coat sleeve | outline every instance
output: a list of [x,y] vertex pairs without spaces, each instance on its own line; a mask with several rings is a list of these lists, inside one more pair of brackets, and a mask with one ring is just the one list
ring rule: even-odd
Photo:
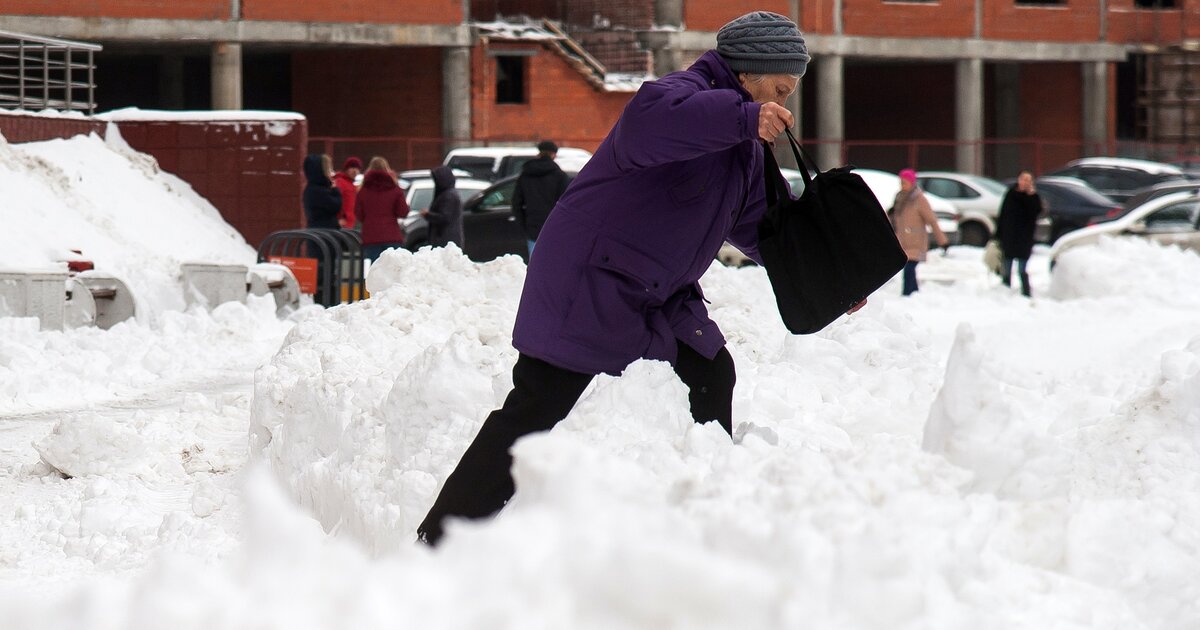
[[426,219],[430,225],[435,225],[439,226],[444,225],[448,222],[446,207],[449,195],[443,193],[434,198],[430,205],[427,212]]
[[342,207],[341,193],[336,186],[330,186],[329,188],[322,190],[323,201],[320,205],[320,213],[324,219],[331,220],[335,223]]
[[706,89],[695,79],[684,76],[670,76],[644,84],[625,109],[613,130],[612,139],[616,165],[622,172],[687,160],[729,148],[741,142],[757,138],[760,103],[745,101],[742,95],[731,89]]
[[766,210],[765,182],[763,177],[755,177],[747,196],[746,207],[743,211],[739,220],[731,230],[727,238],[728,242],[759,265],[763,263],[758,247],[758,226]]
[[355,201],[353,211],[356,220],[361,221],[363,218],[363,210],[364,206],[361,195],[357,195]]
[[392,210],[394,218],[403,219],[409,214],[410,210],[405,197],[405,195],[402,190],[401,193],[396,195]]
[[1003,198],[996,220],[996,231],[993,237],[1002,242],[1005,237],[1005,231],[1004,227],[1006,222],[1006,216],[1012,212],[1012,206],[1015,201],[1013,191],[1010,189]]
[[945,247],[949,244],[949,240],[941,229],[938,223],[937,218],[924,194],[919,194],[915,200],[917,208],[924,223],[930,227],[939,246]]

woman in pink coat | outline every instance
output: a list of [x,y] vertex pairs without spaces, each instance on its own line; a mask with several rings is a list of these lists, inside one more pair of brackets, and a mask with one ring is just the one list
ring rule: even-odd
[[917,263],[925,260],[928,248],[928,238],[927,227],[932,231],[939,247],[948,248],[949,241],[938,225],[936,217],[924,193],[916,183],[916,172],[911,169],[904,169],[899,174],[901,190],[897,193],[892,209],[892,221],[898,239],[908,258],[903,271],[903,295],[907,296],[918,290],[916,271]]

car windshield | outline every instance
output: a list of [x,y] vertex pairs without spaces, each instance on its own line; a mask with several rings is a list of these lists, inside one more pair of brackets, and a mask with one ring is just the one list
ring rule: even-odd
[[473,178],[488,180],[492,178],[495,161],[493,158],[464,155],[452,156],[448,161],[447,165],[454,169],[460,169],[469,172]]
[[998,181],[987,177],[973,177],[971,180],[982,188],[992,193],[1003,196],[1007,191],[1007,187]]
[[1093,205],[1102,206],[1110,206],[1114,205],[1113,200],[1090,187],[1085,185],[1080,185],[1058,182],[1039,182],[1036,186],[1047,188]]

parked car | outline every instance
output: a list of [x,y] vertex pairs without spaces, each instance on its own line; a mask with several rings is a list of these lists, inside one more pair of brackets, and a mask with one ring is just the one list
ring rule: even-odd
[[[521,146],[519,147],[464,147],[454,149],[447,153],[443,164],[455,169],[460,169],[471,173],[471,177],[494,182],[519,174],[524,163],[536,157],[538,152],[534,146]],[[564,171],[578,172],[591,157],[592,153],[583,149],[568,147],[560,147],[555,160]]]
[[1108,197],[1098,192],[1085,182],[1076,178],[1059,176],[1043,176],[1035,180],[1035,186],[1046,207],[1046,212],[1050,220],[1049,235],[1035,233],[1035,241],[1054,243],[1064,234],[1087,226],[1092,220],[1119,209],[1120,205]]
[[921,171],[916,180],[923,190],[952,203],[959,215],[958,228],[960,244],[976,246],[984,246],[994,233],[1000,206],[1008,187],[996,180],[983,176],[942,171]]
[[1057,242],[1051,252],[1051,266],[1055,264],[1062,252],[1080,246],[1097,242],[1101,237],[1135,237],[1146,238],[1167,245],[1176,245],[1185,249],[1200,251],[1200,194],[1194,190],[1167,194],[1144,203],[1118,218],[1086,227],[1065,235]]
[[[528,261],[527,238],[512,213],[511,202],[517,179],[515,175],[488,185],[468,196],[464,194],[463,214],[464,252],[473,262],[486,262],[507,254],[519,255],[524,260]],[[428,227],[425,218],[420,216],[415,209],[404,222],[407,236],[404,247],[414,251],[427,244]],[[569,178],[573,179],[577,173],[573,171],[565,171]]]
[[1182,181],[1186,179],[1181,169],[1172,165],[1144,160],[1106,157],[1082,158],[1071,162],[1064,167],[1047,175],[1074,177],[1082,180],[1102,194],[1116,201],[1123,201],[1132,196],[1135,191],[1166,181]]
[[1151,200],[1174,192],[1195,191],[1200,191],[1200,181],[1189,180],[1184,182],[1172,181],[1157,184],[1138,191],[1123,204],[1120,209],[1111,211],[1104,216],[1092,220],[1091,224],[1110,221],[1121,217]]
[[[871,189],[885,210],[891,207],[897,193],[900,189],[900,181],[898,175],[888,172],[871,169],[856,168],[853,172],[860,175]],[[958,231],[959,215],[953,204],[947,200],[926,190],[926,196],[935,215],[939,226],[951,243],[958,243]],[[936,245],[931,231],[930,236],[930,245]]]

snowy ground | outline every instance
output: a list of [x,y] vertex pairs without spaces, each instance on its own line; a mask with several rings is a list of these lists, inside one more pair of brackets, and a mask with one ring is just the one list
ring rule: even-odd
[[984,273],[979,249],[959,248],[922,266],[922,292],[902,300],[895,280],[875,295],[866,309],[811,337],[788,336],[777,319],[762,270],[713,268],[702,282],[738,365],[735,444],[716,427],[691,424],[684,391],[665,364],[637,362],[622,379],[598,378],[569,418],[551,433],[523,440],[516,447],[518,494],[497,520],[454,526],[436,553],[411,544],[416,523],[484,416],[507,392],[514,354],[508,338],[525,268],[517,259],[474,265],[452,251],[386,254],[370,277],[372,300],[346,307],[304,310],[281,322],[262,300],[123,324],[110,331],[35,332],[20,320],[0,320],[0,616],[6,628],[475,628],[1186,629],[1200,623],[1200,256],[1138,243],[1110,242],[1068,254],[1051,280],[1043,250],[1032,263],[1035,300],[1025,300]]

